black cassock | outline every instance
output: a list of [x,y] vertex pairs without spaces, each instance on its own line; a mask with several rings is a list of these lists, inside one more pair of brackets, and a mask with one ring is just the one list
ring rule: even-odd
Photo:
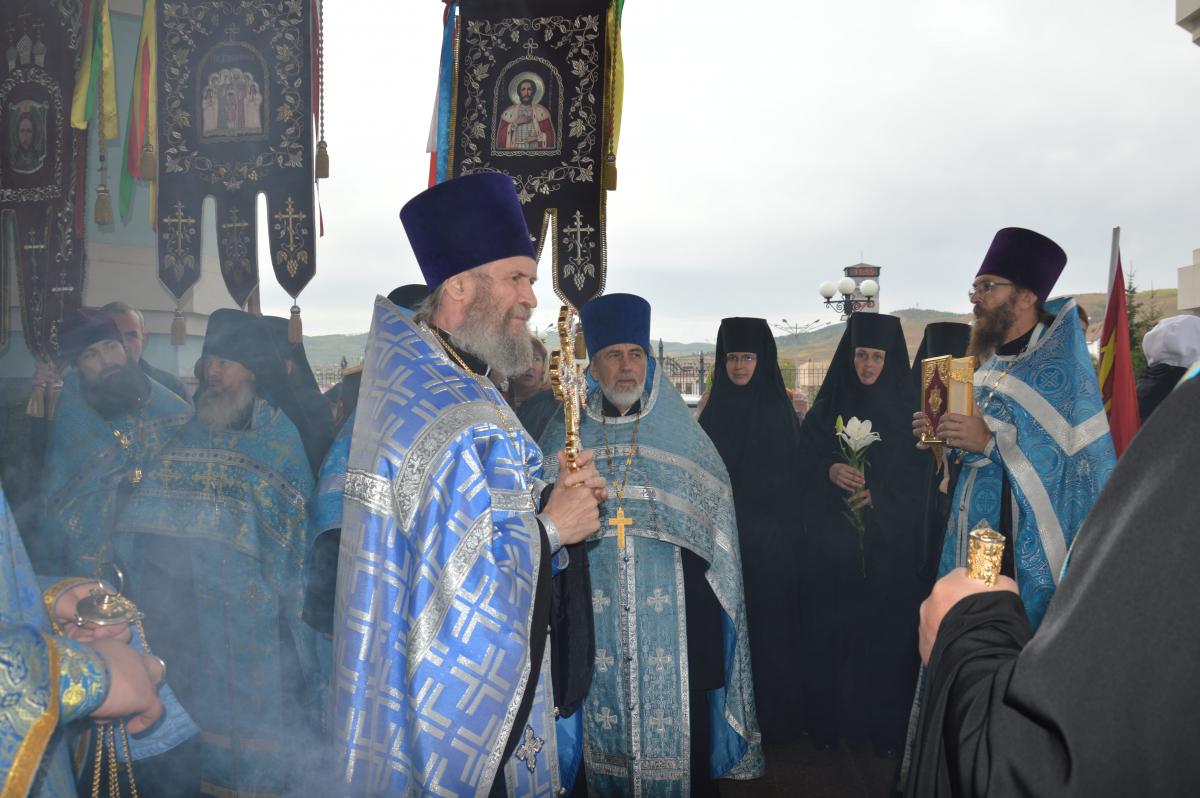
[[[840,739],[868,739],[878,751],[897,751],[903,743],[919,661],[917,654],[918,607],[923,597],[918,572],[924,540],[922,536],[924,471],[929,454],[917,451],[912,434],[912,414],[916,405],[906,346],[898,318],[869,312],[852,315],[816,401],[801,428],[802,460],[810,497],[805,506],[801,666],[806,724],[818,744],[831,744]],[[860,555],[858,535],[845,516],[845,491],[830,482],[829,467],[844,460],[834,434],[836,417],[870,420],[882,439],[868,448],[866,480],[874,505],[863,514],[866,530]],[[872,386],[861,384],[853,364],[855,347],[886,350],[884,369]]]
[[[800,682],[795,673],[800,647],[799,623],[800,505],[799,427],[778,363],[776,343],[765,319],[729,318],[722,321],[718,334],[713,382],[710,398],[698,421],[719,451],[731,479],[741,554],[750,650],[759,724],[765,743],[783,743],[802,736]],[[723,364],[729,352],[750,352],[759,357],[749,384],[737,387],[730,379]]]
[[943,619],[927,673],[927,700],[920,722],[907,793],[913,796],[1179,796],[1200,794],[1200,759],[1194,747],[1200,720],[1200,618],[1200,540],[1197,536],[1200,501],[1196,488],[1200,464],[1200,381],[1180,386],[1161,406],[1126,451],[1075,541],[1066,573],[1036,635],[1031,635],[1018,598],[1010,593],[980,594],[960,601]]

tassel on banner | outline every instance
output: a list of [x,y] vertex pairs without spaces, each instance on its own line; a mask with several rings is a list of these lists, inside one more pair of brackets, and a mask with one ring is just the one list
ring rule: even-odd
[[113,212],[111,198],[107,187],[105,183],[100,183],[97,187],[97,192],[94,216],[95,223],[99,226],[108,225],[113,223]]
[[171,342],[174,347],[182,347],[186,341],[187,334],[186,329],[186,321],[180,308],[175,311],[171,327]]
[[148,139],[143,147],[140,166],[140,179],[147,181],[152,181],[156,180],[156,169],[157,161],[154,148]]
[[605,188],[609,191],[613,191],[617,190],[618,174],[615,155],[609,153],[604,168],[604,182]]
[[51,386],[46,390],[45,409],[45,418],[49,421],[53,421],[55,417],[56,411],[63,387],[60,383]]
[[26,406],[26,415],[33,418],[45,418],[46,412],[47,391],[45,387],[40,385],[35,385],[32,391]]
[[318,179],[325,179],[329,177],[330,168],[328,151],[326,142],[323,139],[318,142],[315,158],[315,177]]
[[299,306],[295,304],[291,308],[290,318],[288,324],[288,339],[289,343],[302,343],[303,339],[303,329]]

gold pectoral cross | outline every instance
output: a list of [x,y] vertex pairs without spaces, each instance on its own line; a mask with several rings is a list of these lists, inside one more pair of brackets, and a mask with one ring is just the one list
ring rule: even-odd
[[617,516],[608,520],[608,525],[617,527],[617,533],[618,547],[622,549],[625,547],[625,527],[635,523],[631,517],[627,517],[624,513],[623,507],[619,506]]

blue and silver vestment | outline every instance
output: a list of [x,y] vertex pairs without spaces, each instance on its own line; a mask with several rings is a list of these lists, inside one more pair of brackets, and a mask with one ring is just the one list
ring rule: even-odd
[[[709,750],[694,753],[708,761],[711,777],[753,778],[763,773],[762,743],[756,720],[738,537],[730,482],[720,456],[675,389],[649,362],[648,391],[639,413],[604,419],[599,388],[592,391],[580,431],[583,448],[594,450],[598,465],[610,460],[622,475],[609,474],[618,484],[625,480],[622,508],[635,522],[626,531],[625,550],[618,549],[615,528],[607,524],[617,513],[614,484],[601,512],[601,533],[589,540],[588,555],[592,587],[596,654],[591,688],[583,706],[584,761],[590,795],[683,796],[689,795],[692,758],[687,624],[682,551],[687,549],[708,564],[705,578],[720,605],[722,628],[710,632],[723,638],[724,686],[707,692],[710,734]],[[564,427],[561,412],[550,421],[540,443],[553,452],[563,445]],[[636,449],[626,475],[623,466],[636,435]],[[552,478],[558,463],[548,463],[547,478]]]
[[1032,628],[1037,628],[1060,580],[1071,543],[1115,466],[1116,458],[1094,368],[1084,342],[1074,299],[1048,301],[1046,311],[1055,317],[1052,325],[1037,324],[1023,353],[1011,356],[994,355],[975,371],[975,401],[995,439],[982,454],[964,454],[940,563],[939,576],[965,564],[969,532],[983,519],[999,530],[1004,476],[1008,475],[1011,491],[1016,580]]
[[[548,649],[542,662],[530,662],[531,624],[542,554],[535,502],[541,487],[542,454],[491,384],[455,366],[430,331],[381,297],[376,303],[365,359],[346,477],[335,616],[333,726],[339,749],[344,793],[357,796],[445,795],[486,797],[496,778],[510,733],[521,739],[504,772],[510,796],[550,796],[560,789],[550,695]],[[523,697],[536,678],[536,693],[525,730],[513,728]]]

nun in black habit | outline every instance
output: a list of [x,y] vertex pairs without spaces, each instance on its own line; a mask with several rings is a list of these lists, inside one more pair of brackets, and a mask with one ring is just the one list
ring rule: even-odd
[[[923,464],[911,441],[911,413],[917,399],[910,378],[910,362],[899,319],[892,316],[863,312],[852,314],[815,402],[801,429],[802,464],[810,498],[805,504],[802,673],[807,727],[819,748],[835,747],[839,739],[870,741],[879,755],[894,756],[903,741],[918,664],[916,645],[917,609],[922,596],[917,576],[923,508]],[[867,447],[865,476],[847,466],[835,430],[837,417],[870,421],[880,440]],[[863,506],[864,533],[861,551],[858,533],[849,520],[847,499]]]
[[798,646],[800,508],[796,497],[801,485],[799,470],[799,426],[779,367],[775,340],[766,321],[758,318],[724,318],[718,331],[714,377],[709,400],[698,421],[721,454],[732,484],[742,560],[751,657],[760,726],[765,743],[783,743],[800,737],[800,686],[795,674]]
[[[926,451],[922,457],[925,489],[924,494],[925,499],[922,535],[919,539],[919,575],[926,587],[931,587],[936,577],[939,559],[945,535],[956,480],[962,464],[944,456],[940,466],[932,453]],[[917,402],[913,410],[919,410],[922,378],[922,363],[923,359],[948,355],[958,358],[965,357],[972,329],[968,324],[953,322],[935,322],[927,325],[913,362],[912,379]]]
[[267,339],[287,371],[285,382],[275,388],[271,398],[295,423],[299,431],[307,458],[315,476],[318,472],[322,461],[334,438],[334,421],[333,410],[328,400],[321,394],[319,386],[308,360],[303,344],[290,342],[288,338],[288,320],[281,317],[265,316],[260,319],[265,328]]
[[1068,557],[1070,565],[1036,634],[1032,634],[1014,584],[1002,579],[992,592],[957,569],[939,581],[922,611],[923,637],[931,648],[926,677],[927,699],[922,711],[907,795],[924,797],[973,796],[1192,796],[1200,794],[1200,758],[1195,755],[1195,732],[1200,706],[1195,667],[1200,658],[1200,630],[1195,609],[1200,605],[1200,552],[1195,533],[1200,504],[1195,487],[1200,464],[1200,379],[1177,387],[1134,438],[1078,533]]

